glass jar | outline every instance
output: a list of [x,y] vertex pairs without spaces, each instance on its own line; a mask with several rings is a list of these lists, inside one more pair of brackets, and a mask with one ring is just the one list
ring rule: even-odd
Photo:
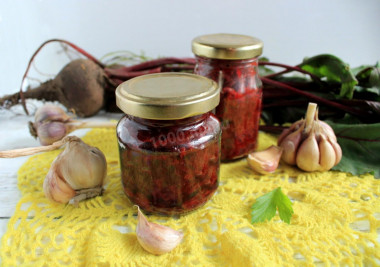
[[219,121],[211,111],[218,105],[220,96],[220,89],[214,81],[198,75],[182,73],[162,73],[146,75],[134,78],[123,83],[116,90],[116,101],[119,108],[126,114],[119,122],[117,126],[117,136],[119,147],[121,172],[124,191],[128,198],[142,209],[151,213],[167,215],[179,214],[191,211],[205,204],[211,197],[217,189],[220,163],[220,147],[221,129]]
[[231,34],[213,34],[196,37],[192,42],[192,50],[196,57],[197,62],[195,68],[195,73],[212,79],[221,82],[222,86],[220,103],[216,109],[216,115],[220,120],[222,124],[222,153],[221,160],[226,161],[236,159],[245,156],[256,149],[259,124],[261,114],[262,100],[262,84],[258,75],[258,56],[262,55],[263,43],[258,39],[250,36]]

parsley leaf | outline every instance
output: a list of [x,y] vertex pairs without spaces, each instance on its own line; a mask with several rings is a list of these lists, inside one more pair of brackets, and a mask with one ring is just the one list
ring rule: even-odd
[[281,187],[278,188],[258,198],[257,198],[256,202],[252,205],[252,209],[251,216],[252,214],[251,223],[263,222],[267,220],[270,221],[275,215],[278,208],[280,219],[290,225],[290,220],[293,213],[294,213],[292,207],[292,203],[288,197],[282,192]]

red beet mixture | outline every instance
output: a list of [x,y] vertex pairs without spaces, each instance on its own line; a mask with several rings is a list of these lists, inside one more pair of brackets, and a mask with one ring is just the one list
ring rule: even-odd
[[143,119],[127,115],[122,118],[117,127],[117,134],[119,145],[123,187],[127,197],[141,208],[148,212],[169,215],[182,213],[190,211],[202,205],[209,200],[218,187],[218,181],[220,161],[220,125],[216,117],[210,113],[175,121],[155,120]]
[[223,88],[221,92],[221,96],[220,103],[216,109],[216,114],[222,124],[222,160],[230,160],[244,156],[250,152],[254,151],[257,145],[257,140],[259,121],[261,113],[262,93],[261,82],[258,76],[257,70],[258,62],[256,58],[252,59],[236,60],[225,60],[205,58],[197,56],[197,64],[195,68],[195,73],[212,79],[218,82],[220,70],[223,74]]

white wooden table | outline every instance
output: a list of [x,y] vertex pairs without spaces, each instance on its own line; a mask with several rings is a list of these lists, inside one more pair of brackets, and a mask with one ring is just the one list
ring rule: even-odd
[[[26,115],[20,104],[9,110],[0,109],[0,150],[6,150],[19,148],[40,146],[39,142],[30,135],[28,128],[28,122],[34,120],[34,115]],[[21,196],[21,194],[17,186],[17,174],[18,170],[25,162],[29,156],[24,156],[24,157],[5,159],[0,158],[0,239],[6,231],[8,222],[10,218],[13,214],[16,206]],[[88,121],[108,121],[111,119],[119,120],[122,114],[115,114],[100,112],[99,114],[91,118],[84,119]],[[28,102],[29,111],[34,113],[35,109],[43,104],[42,102],[33,100]],[[88,130],[76,130],[73,134],[82,137]]]

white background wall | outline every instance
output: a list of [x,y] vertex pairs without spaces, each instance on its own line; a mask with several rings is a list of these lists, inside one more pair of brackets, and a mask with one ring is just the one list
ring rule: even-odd
[[[246,34],[258,37],[264,41],[264,55],[274,61],[291,64],[297,64],[305,57],[323,53],[331,53],[340,57],[352,66],[364,64],[373,64],[380,59],[380,0],[320,0],[316,1],[300,0],[277,0],[255,1],[233,0],[229,1],[215,0],[167,0],[124,1],[108,0],[0,0],[0,96],[18,91],[23,73],[32,54],[41,43],[50,38],[61,38],[73,42],[99,58],[110,51],[127,50],[138,53],[143,50],[148,56],[192,56],[190,45],[192,39],[197,35],[222,32]],[[64,61],[62,55],[57,54],[59,47],[51,45],[37,59],[37,66],[44,73],[55,74],[63,65]]]

